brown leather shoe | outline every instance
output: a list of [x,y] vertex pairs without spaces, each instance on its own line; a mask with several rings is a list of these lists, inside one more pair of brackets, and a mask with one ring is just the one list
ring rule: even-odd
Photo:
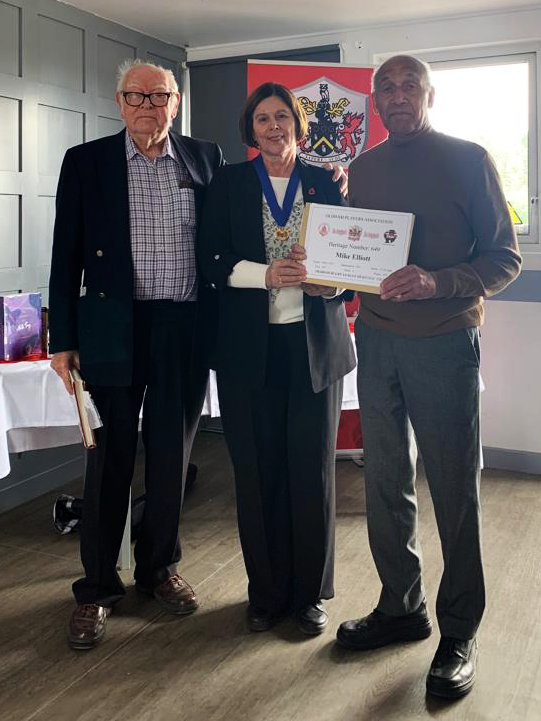
[[154,596],[162,608],[170,613],[178,615],[187,615],[192,613],[198,608],[199,604],[194,591],[190,586],[180,575],[177,574],[172,576],[151,591],[143,587],[139,584],[136,585],[137,590]]
[[97,645],[104,635],[106,630],[107,618],[112,609],[95,604],[78,604],[72,614],[68,628],[68,645],[73,649],[80,650],[84,650],[92,648]]

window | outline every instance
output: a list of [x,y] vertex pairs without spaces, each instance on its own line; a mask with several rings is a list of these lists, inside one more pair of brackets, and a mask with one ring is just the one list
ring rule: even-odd
[[457,60],[431,61],[432,81],[436,91],[434,107],[430,111],[431,123],[436,130],[479,143],[491,153],[497,165],[519,237],[520,244],[539,243],[538,229],[537,182],[537,151],[535,117],[535,87],[536,53],[522,53],[509,55]]

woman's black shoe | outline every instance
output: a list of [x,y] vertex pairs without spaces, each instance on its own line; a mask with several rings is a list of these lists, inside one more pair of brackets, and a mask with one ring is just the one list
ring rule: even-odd
[[279,619],[279,616],[268,611],[261,609],[249,604],[246,611],[247,619],[247,624],[250,631],[255,632],[261,632],[266,631],[276,624]]
[[308,635],[317,635],[323,632],[328,623],[328,615],[321,601],[317,601],[316,603],[308,605],[300,610],[296,615],[297,625],[302,632]]

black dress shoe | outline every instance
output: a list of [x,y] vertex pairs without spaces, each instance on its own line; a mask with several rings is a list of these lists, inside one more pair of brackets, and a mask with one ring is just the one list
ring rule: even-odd
[[426,684],[427,692],[433,695],[446,698],[458,698],[468,693],[473,687],[475,681],[478,650],[476,638],[466,641],[443,636],[440,642],[429,671]]
[[317,635],[323,632],[328,623],[328,615],[321,601],[317,601],[316,603],[308,605],[300,610],[296,615],[297,625],[302,632],[308,635]]
[[421,640],[427,638],[432,633],[432,626],[427,614],[426,607],[424,603],[413,613],[402,616],[391,616],[381,612],[376,609],[367,616],[360,619],[346,621],[341,624],[337,632],[337,639],[339,644],[347,648],[362,650],[374,649],[397,642]]
[[248,629],[253,632],[260,632],[267,631],[276,624],[279,619],[279,615],[265,610],[249,604],[246,611]]

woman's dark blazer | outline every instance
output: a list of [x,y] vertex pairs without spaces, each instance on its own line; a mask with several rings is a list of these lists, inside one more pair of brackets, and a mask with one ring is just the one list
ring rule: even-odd
[[[217,171],[206,195],[198,240],[198,255],[202,275],[220,291],[218,337],[214,366],[224,378],[239,381],[252,388],[262,387],[265,381],[268,337],[269,307],[268,290],[230,287],[226,283],[234,266],[242,259],[267,264],[263,231],[261,185],[251,162],[226,166]],[[319,392],[345,375],[354,368],[356,362],[343,305],[340,298],[328,300],[304,294],[304,312],[311,377],[314,392]],[[331,182],[331,172],[298,162],[305,202],[339,205],[343,202],[336,183]]]

